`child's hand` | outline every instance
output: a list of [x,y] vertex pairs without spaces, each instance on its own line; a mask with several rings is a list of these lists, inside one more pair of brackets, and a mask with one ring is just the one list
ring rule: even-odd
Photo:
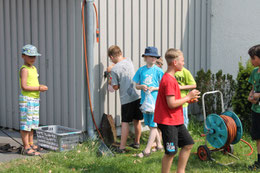
[[114,66],[114,64],[113,64],[108,67],[107,68],[107,72],[109,72],[109,74]]
[[248,101],[252,103],[253,104],[257,104],[258,100],[257,102],[257,98],[256,100],[253,95],[251,95],[248,97]]
[[158,90],[158,88],[156,87],[150,87],[148,88],[150,92],[152,92],[156,90]]
[[189,99],[190,100],[200,98],[199,94],[201,93],[197,90],[195,89],[191,91],[190,91],[187,96]]
[[142,85],[142,89],[143,91],[147,91],[148,87],[146,85]]
[[40,85],[39,87],[39,91],[44,92],[48,90],[48,87],[44,85]]
[[259,99],[260,95],[260,93],[254,93],[253,96],[254,99],[257,100]]

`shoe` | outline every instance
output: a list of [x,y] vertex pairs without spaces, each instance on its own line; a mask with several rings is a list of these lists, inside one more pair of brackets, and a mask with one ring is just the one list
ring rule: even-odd
[[138,149],[140,148],[140,144],[136,143],[132,143],[134,144],[128,145],[133,148]]
[[150,153],[145,153],[143,150],[140,154],[136,154],[135,156],[141,158],[145,157],[149,157],[151,155],[151,151]]
[[126,149],[120,149],[118,146],[114,151],[119,154],[123,154],[126,153]]
[[260,169],[260,163],[256,161],[255,160],[254,164],[249,166],[248,169],[252,171],[254,171]]

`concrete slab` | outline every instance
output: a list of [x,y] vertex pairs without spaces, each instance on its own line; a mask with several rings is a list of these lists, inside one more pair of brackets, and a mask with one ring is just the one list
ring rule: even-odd
[[[0,162],[8,162],[15,159],[22,158],[27,158],[31,156],[25,156],[20,154],[14,153],[0,153]],[[21,145],[19,144],[13,140],[1,131],[0,132],[0,143],[8,143],[12,146],[20,147],[19,146]],[[9,135],[22,144],[22,142],[20,134],[18,131],[3,129],[2,130]]]

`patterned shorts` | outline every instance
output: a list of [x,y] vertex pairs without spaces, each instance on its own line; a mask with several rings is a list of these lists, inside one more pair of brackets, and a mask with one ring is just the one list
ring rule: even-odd
[[30,131],[33,129],[37,129],[39,125],[39,106],[40,108],[39,100],[41,99],[37,98],[34,98],[26,96],[20,95],[19,97],[19,101],[20,119],[20,130],[29,131]]

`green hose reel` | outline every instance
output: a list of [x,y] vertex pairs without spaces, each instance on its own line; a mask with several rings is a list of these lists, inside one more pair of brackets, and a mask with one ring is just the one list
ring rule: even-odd
[[[228,139],[228,130],[226,125],[224,121],[219,115],[215,114],[211,114],[207,116],[204,129],[204,133],[206,134],[206,138],[207,140],[212,146],[216,148],[220,148],[224,147]],[[235,139],[232,143],[233,144],[235,144],[239,142],[242,137],[243,133],[242,123],[241,122],[237,115],[234,112],[228,111],[225,112],[221,114],[224,115],[231,117],[235,122],[237,127],[237,133]]]

